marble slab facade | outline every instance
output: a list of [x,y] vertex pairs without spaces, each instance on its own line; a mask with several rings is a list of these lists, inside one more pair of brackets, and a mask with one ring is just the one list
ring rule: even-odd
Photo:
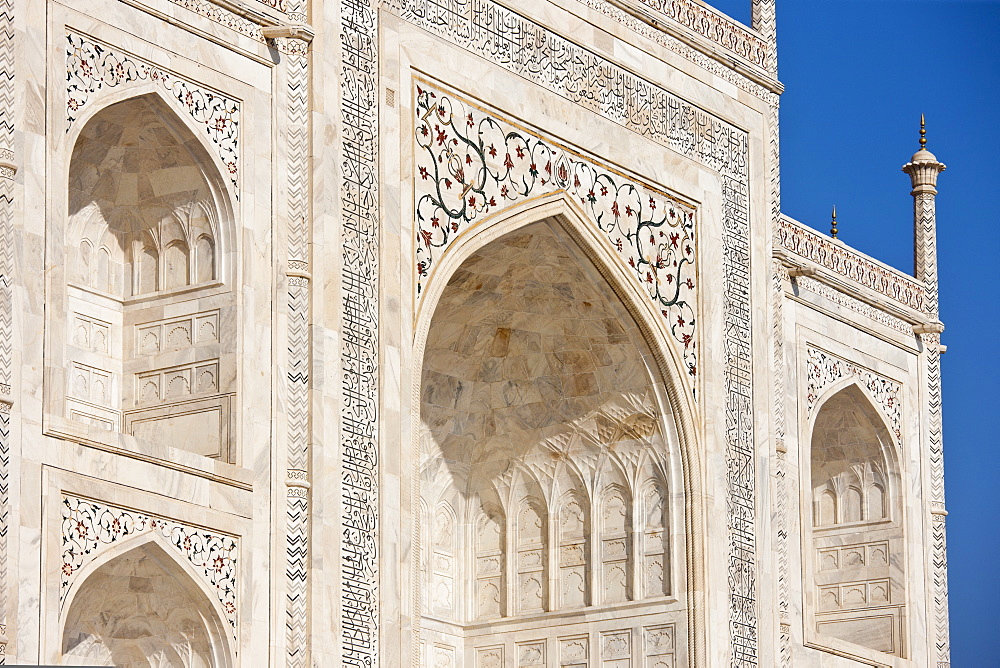
[[908,277],[780,214],[774,2],[753,1],[753,26],[743,26],[699,1],[598,0],[528,3],[481,0],[351,0],[233,4],[208,0],[101,0],[0,6],[3,109],[0,113],[0,640],[4,662],[111,665],[588,666],[948,665],[933,194],[940,163],[918,153],[910,164],[924,255],[920,277]]

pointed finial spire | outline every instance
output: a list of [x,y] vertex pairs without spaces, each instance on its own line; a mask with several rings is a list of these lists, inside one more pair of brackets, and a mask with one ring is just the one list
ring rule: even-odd
[[923,113],[921,113],[920,128],[920,146],[921,150],[926,150],[926,145],[927,143],[926,136],[925,117]]
[[832,209],[831,234],[832,239],[838,239],[838,234],[837,219],[836,209],[835,204]]

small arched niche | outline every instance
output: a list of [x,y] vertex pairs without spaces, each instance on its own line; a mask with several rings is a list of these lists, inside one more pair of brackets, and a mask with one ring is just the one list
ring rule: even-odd
[[[211,157],[163,99],[153,93],[112,104],[93,116],[80,131],[71,156],[68,190],[69,245],[74,255],[71,281],[121,300],[212,281],[219,274],[214,251],[228,207],[219,202],[226,194],[215,185],[219,176]],[[107,272],[97,271],[93,262],[94,249],[107,254]],[[191,252],[197,247],[202,257]]]
[[65,616],[62,635],[63,664],[77,665],[114,666],[129,668],[220,668],[232,665],[225,636],[227,625],[219,616],[206,595],[174,559],[155,543],[144,543],[104,563],[79,584]]
[[235,386],[234,347],[235,298],[224,261],[232,234],[231,204],[216,162],[169,102],[153,92],[110,104],[89,117],[76,138],[69,167],[65,232],[67,331],[62,351],[65,355],[66,417],[109,431],[117,431],[222,460],[233,461],[229,407]]
[[851,383],[828,397],[816,415],[811,442],[811,500],[813,556],[812,596],[817,634],[895,656],[904,656],[902,637],[906,608],[904,573],[904,539],[901,519],[902,505],[896,447],[882,417],[861,387]]
[[[436,647],[459,656],[484,657],[503,645],[508,656],[518,655],[517,636],[580,635],[645,623],[663,624],[674,613],[682,619],[685,606],[674,598],[670,582],[683,580],[669,570],[667,537],[668,498],[683,504],[683,493],[667,494],[668,480],[661,472],[679,469],[670,412],[661,403],[655,365],[643,335],[621,299],[558,222],[535,222],[494,240],[471,254],[448,280],[429,326],[421,375],[421,504],[427,509],[420,532],[424,555],[422,638],[430,665]],[[438,606],[439,590],[452,580],[469,604]],[[450,569],[435,568],[445,550],[461,556]],[[648,586],[649,569],[656,570],[657,586]],[[637,519],[652,514],[648,525],[636,526]]]

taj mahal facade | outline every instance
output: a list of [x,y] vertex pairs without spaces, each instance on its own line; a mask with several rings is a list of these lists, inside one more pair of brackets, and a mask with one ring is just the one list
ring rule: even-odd
[[915,277],[869,257],[781,212],[775,0],[753,0],[749,27],[696,0],[0,0],[0,664],[220,667],[493,668],[949,667],[950,663],[943,475],[935,198],[942,165],[921,141],[890,197],[913,197]]

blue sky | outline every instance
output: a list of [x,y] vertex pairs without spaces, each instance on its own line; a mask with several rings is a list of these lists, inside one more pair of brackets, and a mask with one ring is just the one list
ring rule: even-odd
[[[850,1],[778,0],[779,77],[787,89],[781,100],[782,211],[826,233],[831,205],[837,204],[840,239],[866,253],[910,273],[913,267],[912,220],[909,178],[899,170],[917,148],[919,115],[927,114],[929,148],[948,167],[938,181],[938,236],[942,318],[945,323],[943,369],[952,656],[954,667],[1000,665],[995,641],[1000,631],[1000,441],[996,424],[1000,394],[1000,314],[992,282],[999,267],[1000,219],[997,200],[1000,187],[1000,1],[854,0]],[[709,0],[710,4],[748,23],[750,0]]]

